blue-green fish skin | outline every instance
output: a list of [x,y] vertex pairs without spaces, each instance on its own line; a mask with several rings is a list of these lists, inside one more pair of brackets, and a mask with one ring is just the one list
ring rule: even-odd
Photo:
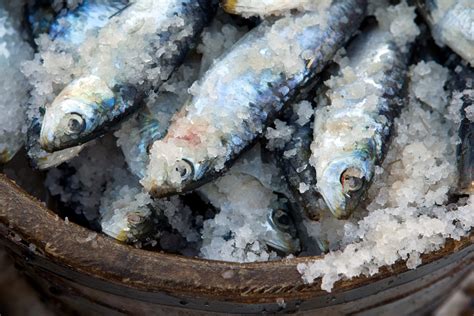
[[94,34],[107,23],[110,18],[126,7],[128,0],[83,0],[75,9],[62,9],[57,13],[53,7],[53,0],[37,0],[27,3],[27,17],[30,30],[34,38],[38,37],[41,33],[47,33],[52,40],[61,39],[73,45],[77,46],[84,42],[88,34]]
[[[131,148],[123,149],[124,154],[130,170],[134,174],[140,179],[144,177],[149,160],[149,150],[151,145],[157,140],[162,138],[165,134],[166,130],[166,126],[164,126],[150,113],[144,111],[139,113],[136,119],[135,126],[131,130],[127,140],[127,146],[131,146]],[[123,148],[124,144],[121,145]]]
[[[67,10],[57,16],[51,7],[52,3],[49,0],[42,3],[37,1],[35,6],[30,7],[29,21],[34,34],[39,35],[42,31],[47,31],[50,38],[54,40],[61,40],[66,42],[73,49],[77,49],[87,37],[87,33],[95,33],[109,21],[109,14],[115,14],[119,10],[125,6],[125,2],[120,0],[86,0],[74,10]],[[78,146],[50,153],[45,152],[41,147],[39,143],[42,122],[44,114],[40,111],[29,123],[27,139],[27,149],[32,167],[41,170],[53,168],[77,156],[82,150],[84,146]],[[93,7],[94,13],[88,14],[89,7]]]
[[66,14],[57,16],[55,20],[49,28],[49,37],[54,40],[59,38],[67,42],[78,46],[86,40],[87,36],[96,34],[102,27],[106,25],[109,20],[113,15],[117,14],[127,6],[128,2],[127,0],[85,0],[74,10],[69,10]]
[[[232,47],[229,52],[219,59],[203,77],[192,101],[184,108],[182,116],[174,121],[164,139],[155,143],[151,151],[151,159],[147,177],[141,183],[156,196],[164,196],[193,189],[215,177],[231,164],[240,153],[254,143],[267,125],[272,122],[286,104],[290,103],[299,89],[320,72],[357,28],[365,15],[366,1],[351,0],[335,2],[321,16],[317,13],[308,13],[284,17],[273,23],[264,22],[251,31]],[[274,51],[269,48],[277,43],[292,43],[286,46],[289,51],[281,52],[282,47]],[[208,152],[206,148],[211,148],[213,152]]]
[[[136,0],[117,15],[111,18],[108,24],[98,34],[97,41],[108,40],[113,41],[116,46],[103,45],[100,49],[92,51],[83,75],[70,83],[46,109],[41,131],[40,144],[46,150],[51,152],[81,144],[102,135],[122,120],[141,107],[143,99],[147,93],[158,88],[182,62],[186,54],[214,13],[215,2],[211,0],[196,1],[192,0],[168,0],[161,2],[155,2],[151,0]],[[144,68],[139,71],[144,80],[132,79],[138,66],[135,55],[135,45],[131,46],[129,42],[142,44],[142,54],[148,54],[151,60],[142,63]],[[158,74],[154,79],[148,79],[148,70]],[[121,35],[116,38],[110,38],[112,32]],[[102,62],[103,57],[108,60]]]
[[[376,166],[381,164],[390,143],[394,118],[400,113],[404,102],[404,98],[410,49],[402,50],[396,45],[390,33],[382,31],[376,27],[371,27],[356,38],[348,49],[349,65],[350,70],[344,69],[349,79],[344,76],[337,77],[334,86],[330,88],[328,96],[330,105],[318,109],[315,114],[314,139],[312,146],[313,156],[310,163],[316,168],[317,187],[333,215],[341,219],[347,218],[364,199],[374,175]],[[360,89],[356,88],[357,83],[364,85]],[[356,95],[360,91],[364,91],[362,95]],[[356,77],[351,77],[351,72]]]

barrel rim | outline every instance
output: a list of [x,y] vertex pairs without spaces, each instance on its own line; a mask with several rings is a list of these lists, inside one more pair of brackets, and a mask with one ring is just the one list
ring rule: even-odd
[[[362,287],[374,282],[396,276],[413,270],[407,269],[405,261],[400,261],[389,267],[382,267],[378,273],[370,277],[362,276],[336,282],[330,294],[321,289],[321,279],[317,279],[311,284],[305,284],[296,268],[298,264],[310,262],[321,257],[298,257],[267,262],[239,263],[210,260],[144,250],[120,243],[109,237],[95,232],[71,222],[67,223],[42,203],[27,193],[4,175],[0,173],[0,238],[9,243],[22,243],[29,246],[32,255],[49,260],[60,266],[80,274],[118,285],[142,291],[166,293],[179,296],[211,298],[250,304],[272,302],[281,297],[293,300],[303,300],[320,296],[334,295]],[[474,240],[474,234],[458,241],[449,239],[444,247],[434,252],[422,255],[422,267],[431,264],[472,245]]]

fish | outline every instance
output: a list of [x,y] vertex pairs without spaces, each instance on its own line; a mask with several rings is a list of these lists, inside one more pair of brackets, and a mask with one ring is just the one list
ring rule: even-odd
[[468,66],[461,63],[456,63],[456,69],[452,79],[448,84],[448,89],[452,90],[451,97],[452,102],[461,102],[461,119],[458,134],[461,141],[457,149],[457,162],[459,178],[455,193],[460,194],[474,194],[474,118],[471,110],[470,118],[466,112],[468,107],[473,107],[474,93],[474,71]]
[[287,181],[289,187],[295,200],[299,206],[304,212],[304,216],[312,220],[318,220],[322,204],[322,198],[317,189],[316,180],[316,172],[309,162],[311,155],[311,144],[313,140],[313,135],[312,122],[309,118],[306,123],[302,125],[298,122],[299,118],[295,110],[294,106],[287,108],[282,116],[282,120],[294,131],[290,140],[280,149],[275,149],[275,159]]
[[437,43],[442,46],[446,45],[458,54],[474,67],[474,2],[470,0],[454,0],[450,1],[432,0],[423,1],[418,0],[417,3],[419,9],[429,26],[432,34]]
[[33,50],[28,41],[21,27],[22,19],[21,20],[22,13],[19,6],[5,1],[0,1],[0,70],[1,74],[0,83],[0,152],[0,164],[6,163],[13,158],[18,151],[23,147],[26,138],[24,125],[26,105],[28,98],[28,93],[30,88],[26,79],[20,69],[22,62],[31,58],[33,54]]
[[339,1],[331,5],[327,11],[293,15],[284,17],[274,22],[263,22],[244,36],[208,70],[200,81],[191,88],[193,96],[174,119],[165,138],[154,143],[150,152],[151,156],[146,176],[141,183],[152,195],[159,197],[188,191],[200,186],[224,172],[244,150],[250,147],[287,104],[291,102],[299,89],[320,72],[357,28],[365,15],[366,1],[362,0]]
[[315,114],[313,142],[311,146],[312,156],[309,161],[316,171],[316,186],[332,214],[339,219],[348,218],[354,210],[365,198],[367,190],[373,178],[376,166],[380,166],[386,153],[392,135],[394,118],[398,116],[405,102],[407,72],[411,46],[402,49],[396,45],[391,34],[375,25],[370,25],[347,47],[349,63],[340,70],[340,75],[333,77],[325,83],[329,88],[326,94],[326,106],[320,104]]
[[79,49],[84,63],[84,74],[76,78],[60,92],[53,102],[46,107],[40,137],[40,144],[47,151],[51,152],[81,144],[102,135],[132,113],[136,112],[143,104],[143,98],[151,91],[159,88],[182,62],[191,45],[195,43],[197,37],[213,16],[216,3],[212,0],[168,0],[159,2],[151,0],[136,0],[118,14],[112,17],[105,27],[101,29],[93,40],[83,44]]
[[[310,146],[312,139],[312,129],[309,130],[309,137],[302,133],[303,141],[308,140],[310,142],[303,147],[299,138],[297,127],[295,126],[295,131],[292,135],[292,139],[282,148],[272,148],[271,150],[265,147],[264,139],[261,140],[261,156],[262,162],[274,168],[271,184],[265,186],[270,189],[278,196],[280,200],[289,204],[286,208],[290,214],[296,230],[296,234],[300,241],[301,250],[300,255],[310,256],[319,255],[327,250],[319,236],[308,229],[308,224],[314,223],[319,221],[321,212],[324,208],[324,201],[317,191],[313,189],[314,195],[309,195],[308,191],[301,193],[298,185],[303,181],[313,181],[316,177],[309,179],[306,177],[313,174],[307,171],[313,170],[308,161],[299,161],[298,159],[304,156],[307,152],[311,153]],[[285,148],[289,148],[293,149],[297,149],[295,156],[288,157],[284,157]],[[287,118],[290,123],[294,116],[290,119],[287,115],[294,112],[291,106],[281,118],[283,119]],[[255,166],[255,161],[248,161]],[[307,151],[300,154],[299,150]],[[264,174],[269,172],[267,170],[263,170]],[[303,126],[309,126],[309,124],[303,124]],[[297,171],[293,168],[301,168]],[[249,155],[247,152],[244,157]],[[260,168],[257,164],[256,168]],[[294,123],[297,124],[295,119]]]
[[[38,36],[40,32],[47,30],[50,38],[56,41],[63,41],[68,44],[68,49],[77,49],[86,39],[88,35],[96,33],[108,23],[110,16],[115,14],[124,8],[127,1],[117,0],[85,0],[74,10],[66,10],[57,16],[52,13],[51,3],[47,3],[36,2],[36,6],[30,7],[28,16],[32,33]],[[43,109],[41,108],[34,112],[30,119],[29,128],[27,135],[27,146],[28,154],[32,167],[42,170],[50,169],[70,160],[79,155],[79,154],[87,144],[77,146],[51,153],[46,152],[40,145],[39,141],[44,113]]]
[[[242,188],[242,194],[250,188],[254,191],[270,194],[273,194],[274,199],[268,208],[256,210],[252,213],[242,214],[248,220],[252,221],[252,225],[257,225],[258,232],[257,239],[262,241],[266,246],[279,252],[285,255],[294,254],[300,251],[300,246],[294,222],[289,207],[288,199],[281,198],[281,194],[273,193],[257,178],[240,170],[236,170],[225,175],[222,183],[229,181],[237,183],[234,188]],[[239,203],[235,203],[232,196],[238,196],[238,192],[229,193],[224,190],[219,190],[219,183],[211,183],[198,189],[198,193],[204,201],[208,202],[218,211],[224,208],[233,213],[229,220],[237,222],[243,219],[239,217],[239,212],[248,212],[247,206],[252,206],[252,201],[243,204]],[[231,236],[239,232],[234,231],[230,228]],[[221,231],[222,229],[214,227],[217,231]],[[221,237],[227,239],[226,235]]]
[[227,12],[233,14],[237,14],[245,16],[259,16],[276,15],[296,9],[314,9],[319,4],[312,0],[262,0],[221,0],[221,7]]

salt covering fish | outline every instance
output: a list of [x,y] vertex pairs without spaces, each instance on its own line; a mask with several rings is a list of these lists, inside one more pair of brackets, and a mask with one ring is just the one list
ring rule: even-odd
[[91,40],[83,43],[79,49],[84,65],[83,75],[72,81],[46,109],[40,136],[40,144],[46,151],[55,151],[84,143],[105,133],[108,129],[139,108],[145,95],[162,84],[181,63],[192,44],[213,15],[215,4],[213,0],[166,0],[162,1],[144,0],[136,0],[119,13],[111,18],[107,25]]
[[[52,17],[52,13],[46,7],[38,6],[33,6],[30,8],[29,21],[33,34],[39,35],[40,30],[48,30],[48,35],[52,40],[63,41],[69,45],[71,49],[76,49],[90,36],[97,33],[101,28],[107,24],[111,16],[116,14],[126,7],[127,1],[119,0],[86,0],[73,10],[68,10],[56,16]],[[43,170],[57,166],[75,157],[81,152],[84,147],[83,145],[73,147],[51,153],[44,151],[39,144],[40,133],[43,116],[42,112],[37,112],[31,120],[29,127],[27,145],[29,158],[33,167]]]
[[352,0],[336,2],[323,12],[314,12],[284,17],[274,22],[264,22],[251,31],[232,47],[229,52],[219,59],[204,76],[201,81],[191,88],[193,97],[174,120],[165,138],[154,143],[146,178],[142,180],[142,185],[156,196],[164,196],[193,189],[208,181],[219,174],[244,150],[254,143],[263,130],[281,111],[285,105],[292,101],[300,88],[317,75],[357,28],[365,14],[366,0]]
[[401,49],[395,43],[391,34],[373,25],[370,29],[363,31],[348,49],[349,64],[340,70],[340,75],[331,78],[326,84],[330,87],[326,94],[328,105],[317,109],[314,124],[314,138],[311,148],[313,154],[310,161],[316,172],[317,188],[332,213],[338,218],[347,218],[363,199],[373,178],[376,166],[381,164],[388,147],[392,132],[394,118],[399,114],[404,103],[403,98],[408,66],[409,49]]

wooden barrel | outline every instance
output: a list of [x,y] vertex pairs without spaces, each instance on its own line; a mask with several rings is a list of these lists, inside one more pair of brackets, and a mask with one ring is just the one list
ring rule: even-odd
[[297,263],[306,262],[314,257],[297,258],[268,262],[243,264],[199,259],[137,249],[120,243],[75,224],[66,222],[4,176],[0,174],[0,242],[14,258],[16,267],[32,280],[43,295],[66,311],[84,315],[109,315],[122,314],[145,315],[212,315],[222,313],[248,314],[298,312],[310,315],[337,315],[341,314],[388,315],[423,314],[435,309],[470,270],[474,254],[473,235],[458,241],[449,240],[441,250],[422,256],[423,264],[414,270],[408,270],[402,261],[392,266],[383,268],[380,273],[371,277],[361,277],[337,282],[331,294],[320,289],[320,279],[309,285],[304,283],[296,269]]

